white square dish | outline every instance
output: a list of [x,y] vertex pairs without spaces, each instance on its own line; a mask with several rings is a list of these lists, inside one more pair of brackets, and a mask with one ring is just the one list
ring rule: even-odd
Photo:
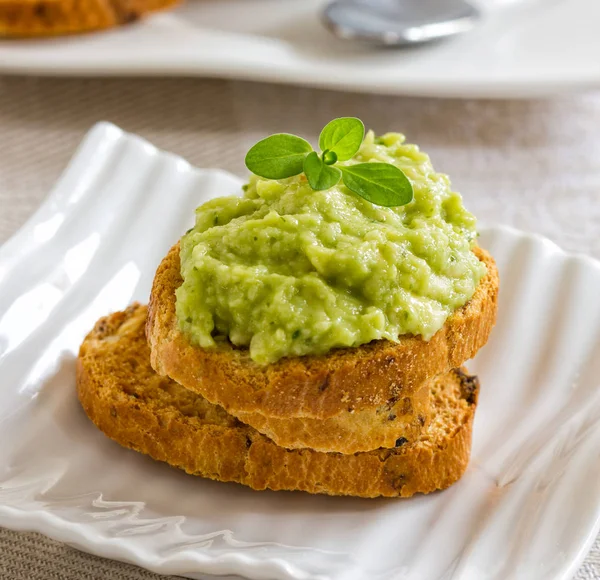
[[480,243],[496,257],[501,277],[499,320],[490,342],[469,367],[481,377],[482,391],[475,426],[472,461],[465,478],[447,491],[405,500],[334,498],[283,492],[255,492],[244,487],[195,478],[118,446],[103,436],[85,416],[75,396],[75,358],[81,340],[100,316],[126,306],[132,300],[146,301],[156,266],[174,241],[192,224],[194,207],[213,196],[236,192],[242,181],[219,170],[200,170],[111,125],[101,123],[91,131],[56,187],[29,222],[0,251],[0,526],[37,531],[95,554],[130,562],[161,573],[200,578],[204,574],[237,574],[256,580],[395,580],[488,579],[565,580],[572,576],[600,529],[600,267],[593,259],[566,254],[548,240],[506,228],[483,229]]

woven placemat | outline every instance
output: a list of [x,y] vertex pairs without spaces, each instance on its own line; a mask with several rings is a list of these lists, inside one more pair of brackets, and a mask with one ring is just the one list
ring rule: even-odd
[[[379,132],[391,128],[400,129],[430,153],[437,168],[452,175],[455,188],[463,193],[467,205],[483,222],[504,223],[546,235],[564,248],[600,256],[600,94],[550,101],[488,101],[424,99],[352,94],[251,83],[188,79],[124,80],[64,80],[0,77],[0,132],[3,146],[0,158],[0,242],[10,236],[34,211],[62,171],[85,132],[98,120],[108,120],[143,136],[159,146],[182,155],[196,165],[244,173],[243,156],[252,143],[269,132],[290,131],[314,140],[322,126],[334,116],[355,115]],[[0,579],[87,579],[147,580],[160,577],[135,567],[90,556],[36,534],[18,533],[0,529]],[[595,546],[576,576],[577,580],[600,580],[600,541]]]

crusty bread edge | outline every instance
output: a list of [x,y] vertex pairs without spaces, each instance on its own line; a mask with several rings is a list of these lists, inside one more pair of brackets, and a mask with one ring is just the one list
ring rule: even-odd
[[328,419],[318,419],[303,417],[281,418],[269,417],[256,413],[237,412],[236,416],[242,422],[250,425],[273,441],[276,445],[290,449],[310,448],[317,451],[350,454],[382,448],[391,448],[399,438],[414,443],[428,426],[430,417],[430,388],[428,382],[412,396],[398,401],[395,405],[381,409],[366,409],[351,413],[344,413]]

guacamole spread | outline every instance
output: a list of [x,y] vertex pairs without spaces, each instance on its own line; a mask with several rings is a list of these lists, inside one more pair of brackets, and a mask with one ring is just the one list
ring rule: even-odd
[[195,227],[182,237],[180,254],[183,283],[176,293],[176,310],[180,327],[193,343],[206,349],[228,339],[235,345],[248,347],[253,360],[264,365],[282,357],[324,353],[333,348],[357,346],[380,338],[395,341],[403,334],[421,335],[427,341],[442,327],[450,314],[471,298],[486,268],[471,251],[477,235],[475,217],[464,208],[460,194],[452,191],[448,176],[435,172],[428,156],[415,145],[405,144],[403,134],[389,133],[377,138],[369,131],[355,157],[339,165],[376,161],[393,164],[400,168],[413,184],[414,200],[404,206],[392,208],[376,206],[348,190],[341,182],[327,190],[313,191],[303,174],[278,181],[252,176],[242,195],[213,199],[197,209]]

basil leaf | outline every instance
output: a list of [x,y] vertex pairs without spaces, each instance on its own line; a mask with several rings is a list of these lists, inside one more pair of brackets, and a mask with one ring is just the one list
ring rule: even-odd
[[313,151],[307,155],[304,161],[304,172],[310,185],[313,190],[326,190],[336,185],[339,181],[341,176],[341,172],[339,168],[325,164],[316,152]]
[[353,117],[346,117],[332,120],[325,126],[320,135],[319,142],[319,146],[322,151],[330,150],[337,154],[338,161],[343,161],[351,159],[359,149],[364,137],[365,129],[361,120]]
[[300,174],[303,170],[303,165],[306,154],[312,150],[311,145],[302,138],[289,134],[274,134],[258,142],[249,150],[245,158],[246,167],[256,175],[270,179],[281,179]]
[[342,167],[342,175],[344,184],[353,192],[374,204],[387,207],[403,206],[413,200],[413,188],[411,183],[403,172],[395,166],[387,163],[363,163]]

